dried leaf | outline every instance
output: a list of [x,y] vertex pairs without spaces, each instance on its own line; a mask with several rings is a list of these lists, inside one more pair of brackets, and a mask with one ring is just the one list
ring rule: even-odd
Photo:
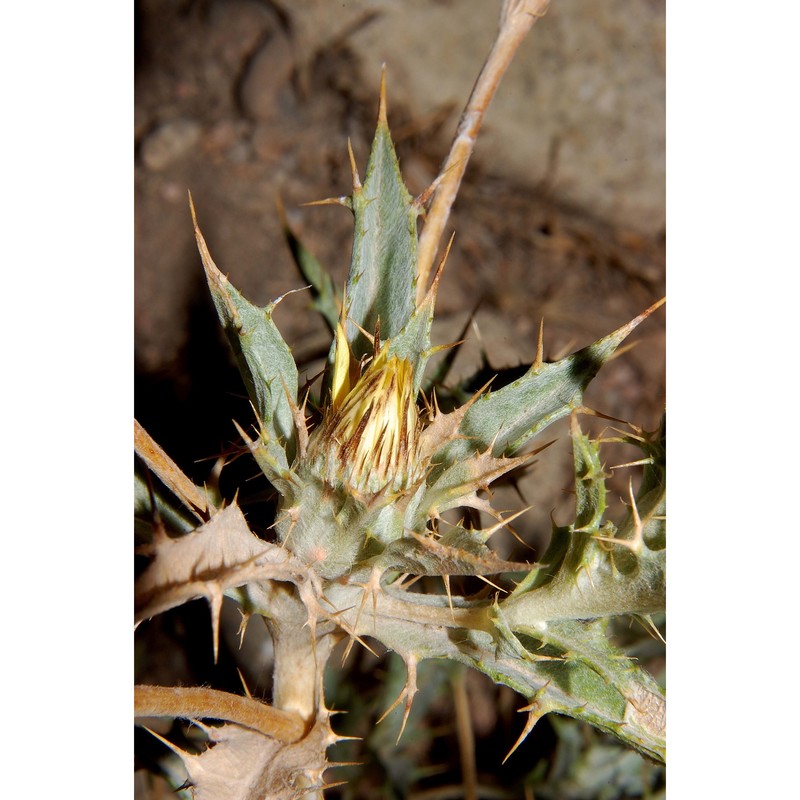
[[134,421],[134,445],[135,451],[164,484],[187,508],[191,510],[201,519],[205,518],[208,513],[215,510],[206,493],[192,483],[169,456],[165,452],[152,438],[136,419]]
[[181,758],[188,772],[194,800],[296,800],[307,795],[310,789],[321,785],[322,775],[327,765],[325,754],[326,746],[336,739],[327,722],[318,722],[305,738],[291,744],[286,744],[250,729],[232,724],[206,729],[211,745],[198,756],[171,747]]
[[405,538],[392,542],[378,559],[381,567],[416,575],[489,575],[512,571],[529,570],[534,566],[528,563],[507,561],[500,558],[480,540],[480,532],[471,532],[462,528],[452,530],[444,537],[437,539],[430,535],[412,534],[412,538]]
[[253,581],[274,579],[297,582],[305,579],[305,569],[284,549],[258,539],[250,530],[240,508],[235,503],[219,512],[208,522],[191,533],[177,539],[161,538],[155,542],[155,558],[136,582],[134,587],[136,622],[196,598],[205,597],[211,600],[218,597],[226,590]]

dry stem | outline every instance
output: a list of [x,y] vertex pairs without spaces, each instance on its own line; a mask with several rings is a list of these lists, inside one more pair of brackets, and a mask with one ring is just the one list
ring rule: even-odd
[[181,501],[188,508],[196,513],[200,511],[200,518],[205,520],[215,510],[207,495],[191,482],[174,462],[146,431],[137,420],[134,420],[134,439],[135,451],[147,465],[159,478]]
[[491,100],[519,45],[538,18],[544,15],[551,0],[504,0],[498,29],[493,45],[475,84],[468,102],[461,117],[448,157],[440,171],[439,182],[420,237],[418,259],[417,304],[421,304],[426,292],[429,278],[440,240],[483,120]]
[[298,741],[305,734],[305,725],[299,715],[273,707],[253,699],[203,687],[167,687],[139,685],[135,687],[135,717],[164,716],[191,719],[211,718],[235,723],[287,743]]

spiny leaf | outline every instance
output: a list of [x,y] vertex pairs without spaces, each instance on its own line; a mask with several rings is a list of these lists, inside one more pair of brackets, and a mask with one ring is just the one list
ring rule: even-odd
[[571,433],[575,474],[576,502],[576,512],[574,529],[584,531],[597,531],[601,525],[606,506],[605,475],[600,460],[599,447],[581,432],[576,415],[573,415],[571,421]]
[[[487,448],[486,452],[474,455],[455,462],[442,472],[435,471],[435,478],[426,490],[421,507],[428,513],[442,514],[446,510],[461,505],[476,507],[473,501],[477,490],[486,486],[503,475],[529,462],[534,453],[512,458],[494,458]],[[539,452],[543,447],[534,451]]]
[[391,543],[376,561],[382,568],[415,575],[490,575],[503,572],[527,570],[532,568],[532,564],[503,560],[482,542],[481,531],[471,531],[458,527],[449,531],[439,540],[429,535],[412,534],[411,538],[404,538]]
[[193,204],[191,208],[195,229],[195,234],[215,307],[235,356],[249,395],[270,439],[282,443],[281,448],[285,450],[287,465],[293,460],[295,445],[295,430],[288,394],[296,403],[298,384],[297,369],[289,349],[272,320],[272,313],[280,298],[262,309],[248,302],[219,270],[212,259],[198,225]]
[[417,236],[416,220],[419,211],[403,182],[386,118],[383,81],[379,117],[364,184],[354,186],[351,204],[355,219],[354,243],[347,285],[347,337],[356,359],[371,352],[371,345],[356,326],[371,332],[379,319],[382,338],[389,339],[404,329],[415,309]]
[[[573,560],[569,551],[564,557],[564,563],[544,586],[521,586],[503,603],[509,625],[516,630],[533,629],[541,620],[594,619],[626,614],[647,614],[665,610],[665,551],[653,552],[646,549],[642,555],[636,557],[620,544],[618,555],[615,550],[593,560],[590,568],[574,570],[570,569]],[[543,560],[549,564],[547,552]],[[549,566],[538,573],[549,571]],[[569,534],[578,537],[587,534]],[[622,562],[625,557],[630,560]]]
[[[507,685],[527,697],[539,696],[542,709],[577,717],[614,735],[654,759],[665,760],[664,730],[660,722],[664,705],[663,694],[649,675],[608,642],[603,622],[583,622],[571,619],[558,619],[563,610],[554,605],[523,632],[518,632],[517,620],[507,611],[508,599],[494,606],[484,601],[474,602],[463,598],[418,594],[388,585],[375,592],[373,613],[365,614],[355,631],[373,636],[376,629],[383,644],[401,654],[423,659],[448,659],[471,666],[489,676],[495,683]],[[353,623],[361,593],[360,587],[336,584],[326,588],[326,599]],[[634,702],[647,719],[636,718]]]
[[643,480],[637,498],[631,497],[631,508],[618,529],[602,520],[605,492],[597,443],[588,440],[573,421],[572,432],[576,471],[577,523],[572,526],[555,529],[549,546],[542,559],[547,568],[525,577],[504,604],[506,617],[514,628],[527,630],[539,620],[572,617],[586,619],[623,614],[646,614],[664,610],[666,589],[666,561],[664,452],[660,442],[661,432],[647,436],[626,438],[630,443],[639,445],[650,457],[644,469]]
[[258,591],[258,582],[272,578],[282,580],[302,580],[303,569],[284,549],[258,539],[250,530],[240,509],[234,503],[213,516],[210,521],[191,533],[175,539],[164,537],[155,541],[155,557],[134,584],[135,618],[137,622],[194,599],[204,597],[213,600],[229,589],[252,582],[251,591]]
[[539,365],[535,364],[520,378],[502,389],[485,394],[465,414],[459,430],[464,438],[450,442],[436,455],[434,460],[449,464],[466,457],[476,450],[482,451],[491,445],[494,455],[511,455],[522,449],[533,436],[553,422],[569,413],[581,404],[584,391],[599,370],[633,329],[662,304],[661,300],[627,324],[591,345],[557,362]]
[[560,663],[542,664],[543,671],[550,673],[555,684],[565,687],[575,695],[580,691],[606,691],[599,689],[588,689],[592,684],[612,688],[623,704],[623,716],[630,725],[645,728],[648,734],[663,740],[665,733],[665,698],[661,689],[650,674],[610,643],[605,630],[607,621],[562,620],[549,623],[544,630],[537,631],[536,635],[540,641],[568,656]]
[[154,734],[181,758],[189,774],[194,800],[253,800],[258,797],[273,800],[300,800],[318,781],[327,766],[325,750],[332,734],[328,723],[318,721],[305,737],[296,742],[288,744],[235,724],[226,724],[220,727],[210,727],[198,724],[208,736],[211,745],[198,755],[181,750],[160,736]]

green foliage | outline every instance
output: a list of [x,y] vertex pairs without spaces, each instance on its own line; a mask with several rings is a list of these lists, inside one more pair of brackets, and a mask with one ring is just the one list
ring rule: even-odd
[[383,338],[391,339],[404,328],[415,309],[417,246],[416,219],[421,210],[413,201],[401,178],[397,159],[386,119],[385,106],[382,102],[363,187],[355,173],[353,192],[349,200],[355,219],[354,245],[346,289],[347,339],[356,358],[369,354],[371,346],[358,327],[371,332],[379,322]]

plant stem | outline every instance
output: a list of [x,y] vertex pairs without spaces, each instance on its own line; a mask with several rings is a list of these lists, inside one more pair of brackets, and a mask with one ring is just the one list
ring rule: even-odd
[[152,438],[136,419],[134,422],[134,445],[135,451],[153,472],[176,497],[201,520],[206,521],[215,510],[206,493],[193,484],[174,462]]
[[418,255],[417,305],[424,299],[430,274],[442,234],[468,162],[473,150],[484,116],[502,78],[511,62],[518,47],[538,18],[544,15],[551,0],[504,0],[497,33],[489,54],[474,86],[468,102],[462,114],[448,157],[440,171],[437,187],[420,237]]
[[297,714],[307,723],[312,722],[324,708],[323,677],[325,666],[332,650],[341,634],[333,633],[335,627],[329,623],[311,625],[305,607],[293,589],[273,594],[273,614],[266,620],[274,645],[273,702],[275,707]]
[[453,680],[453,694],[456,717],[456,728],[462,772],[462,779],[464,791],[464,800],[477,800],[477,776],[475,756],[475,742],[466,683],[466,670],[461,666]]
[[272,707],[257,700],[203,687],[168,687],[139,685],[134,687],[135,716],[140,717],[152,716],[157,717],[163,716],[181,718],[205,718],[221,720],[238,724],[289,744],[300,739],[305,731],[304,722],[297,714]]

